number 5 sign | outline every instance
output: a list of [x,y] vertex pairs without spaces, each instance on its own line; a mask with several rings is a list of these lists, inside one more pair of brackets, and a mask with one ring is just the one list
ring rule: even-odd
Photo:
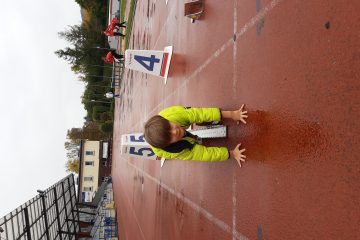
[[166,84],[169,68],[172,56],[172,46],[168,46],[163,51],[147,50],[125,50],[125,67],[134,70],[154,75],[162,77],[165,79],[165,84]]
[[135,133],[133,134],[123,134],[121,137],[121,153],[124,154],[130,155],[134,157],[140,157],[149,159],[154,160],[164,160],[160,157],[157,157],[152,150],[149,144],[146,142],[142,133]]

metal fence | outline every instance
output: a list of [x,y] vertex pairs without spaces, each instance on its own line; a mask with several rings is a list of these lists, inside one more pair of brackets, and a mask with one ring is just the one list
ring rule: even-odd
[[76,198],[74,176],[71,174],[44,191],[38,190],[39,194],[0,219],[0,239],[3,240],[23,240],[44,239],[48,240],[57,239],[75,239],[76,234],[79,230],[79,223],[78,225],[79,214],[76,208],[77,199]]
[[124,62],[122,61],[115,61],[113,65],[112,78],[111,87],[115,89],[120,86],[120,81],[121,81],[124,70]]

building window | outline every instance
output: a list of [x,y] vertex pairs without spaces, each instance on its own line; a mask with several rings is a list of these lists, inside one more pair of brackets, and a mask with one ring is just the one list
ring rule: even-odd
[[105,160],[106,161],[102,161],[103,166],[107,166],[107,161]]
[[85,187],[84,186],[83,191],[92,191],[94,189],[91,187]]
[[93,177],[92,176],[90,177],[84,177],[84,181],[93,181]]
[[85,161],[85,166],[94,166],[94,161]]
[[85,155],[90,156],[94,156],[95,155],[95,151],[87,151],[86,150]]

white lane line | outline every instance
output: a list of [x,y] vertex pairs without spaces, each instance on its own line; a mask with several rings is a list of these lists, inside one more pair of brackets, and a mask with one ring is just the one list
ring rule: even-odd
[[163,32],[166,28],[166,26],[168,22],[170,17],[173,17],[173,13],[176,8],[175,9],[176,4],[173,4],[172,8],[171,8],[167,17],[163,25],[156,41],[155,44],[154,44],[152,49],[156,49],[154,48],[156,47],[161,35],[162,35]]
[[157,179],[153,177],[144,171],[140,169],[136,166],[132,164],[128,161],[125,158],[124,161],[127,161],[128,165],[129,165],[136,169],[149,179],[151,180],[173,195],[175,196],[197,212],[197,213],[201,214],[207,218],[210,222],[218,226],[219,228],[233,236],[233,239],[244,240],[248,240],[248,238],[237,231],[231,227],[221,220],[217,218],[209,212],[188,198],[186,197],[181,193],[176,191]]
[[233,84],[232,86],[233,96],[236,96],[237,88],[237,79],[236,75],[237,73],[236,69],[237,61],[237,38],[236,34],[237,26],[237,0],[235,0],[234,3],[234,34],[233,38],[234,36],[233,42],[234,40],[233,53]]
[[237,235],[236,228],[236,219],[237,207],[236,190],[236,174],[234,170],[233,172],[233,176],[232,193],[232,212],[233,214],[232,219],[233,237],[232,239],[234,240],[241,236],[239,236]]
[[278,5],[281,2],[286,0],[273,0],[263,8],[252,18],[244,25],[236,35],[239,37],[243,35],[244,35],[244,33],[248,31],[248,29],[253,27],[254,25],[268,14],[268,12]]
[[[134,208],[133,209],[132,204],[129,198],[128,194],[124,194],[126,195],[126,198],[128,201],[129,206],[128,204],[129,208],[130,207],[133,214],[135,218],[137,226],[141,233],[142,239],[146,240],[145,236],[141,227],[139,223],[139,221],[136,215]],[[124,190],[125,192],[125,188],[123,188]],[[121,180],[120,183],[121,185]]]
[[[234,40],[233,51],[233,87],[232,85],[233,96],[236,96],[237,88],[237,67],[236,69],[237,63],[237,38],[236,34],[237,28],[237,0],[235,0],[234,3],[234,30],[233,28],[234,34],[233,38],[234,36],[233,42]],[[232,222],[233,236],[232,240],[236,240],[236,223],[237,221],[236,216],[237,210],[237,206],[236,201],[237,203],[236,194],[236,173],[233,169],[232,193]]]

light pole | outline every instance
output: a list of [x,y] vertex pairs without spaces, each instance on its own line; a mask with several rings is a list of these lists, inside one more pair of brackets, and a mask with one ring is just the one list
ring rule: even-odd
[[111,69],[114,67],[110,66],[99,65],[89,64],[83,64],[83,66],[91,66],[105,68],[111,68]]
[[97,46],[93,47],[91,48],[93,48],[105,50],[115,50],[117,49],[109,48],[105,48]]
[[92,102],[96,103],[97,102],[102,103],[106,103],[111,104],[111,102],[110,101],[106,101],[94,100],[93,99],[89,101]]
[[96,85],[90,84],[92,85],[87,85],[87,87],[99,87],[110,88],[112,87],[101,85]]
[[113,78],[115,77],[105,76],[91,75],[86,75],[86,76],[98,78]]

